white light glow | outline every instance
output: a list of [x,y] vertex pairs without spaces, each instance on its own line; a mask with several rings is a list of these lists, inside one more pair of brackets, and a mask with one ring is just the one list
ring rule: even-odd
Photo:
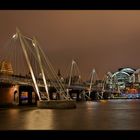
[[35,43],[33,41],[33,45],[35,48]]
[[34,41],[32,41],[33,46],[35,47],[36,45]]
[[13,39],[17,39],[18,37],[17,33],[12,36]]

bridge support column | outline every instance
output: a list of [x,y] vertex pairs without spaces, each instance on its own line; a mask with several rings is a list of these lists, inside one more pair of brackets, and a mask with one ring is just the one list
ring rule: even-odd
[[28,104],[30,104],[31,106],[32,102],[32,91],[33,90],[29,89],[28,94]]
[[80,93],[78,92],[77,91],[77,96],[76,100],[79,101],[81,99],[79,97]]

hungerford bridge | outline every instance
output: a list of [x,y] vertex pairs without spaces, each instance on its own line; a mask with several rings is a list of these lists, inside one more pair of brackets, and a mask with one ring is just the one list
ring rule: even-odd
[[[55,71],[53,67],[45,53],[41,48],[39,43],[35,37],[31,38],[28,37],[22,34],[18,28],[16,30],[16,34],[15,34],[7,41],[5,45],[1,47],[0,56],[0,60],[3,60],[1,64],[0,73],[0,83],[5,83],[13,85],[31,86],[36,94],[39,101],[41,101],[44,99],[48,101],[52,100],[54,99],[50,97],[50,89],[52,86],[55,90],[53,92],[57,93],[57,94],[59,98],[55,98],[55,100],[60,100],[71,101],[73,97],[72,98],[72,93],[75,92],[76,94],[76,98],[79,99],[79,95],[81,94],[83,100],[88,99],[90,99],[91,95],[94,95],[93,90],[93,83],[97,77],[95,69],[92,70],[89,84],[87,85],[82,85],[76,84],[72,85],[72,74],[74,73],[74,69],[78,71],[79,72],[78,66],[74,60],[72,60],[70,71],[69,79],[67,80],[67,84],[63,81]],[[104,86],[106,82],[106,81],[110,79],[107,77],[111,77],[113,76],[109,74],[101,81],[103,81],[102,85],[100,88],[94,87],[94,90],[99,91],[98,98],[103,99],[103,98],[105,94],[111,91],[105,90]],[[116,92],[120,92],[118,86]],[[44,87],[44,90],[42,91],[40,87]],[[78,80],[82,77],[78,76]]]

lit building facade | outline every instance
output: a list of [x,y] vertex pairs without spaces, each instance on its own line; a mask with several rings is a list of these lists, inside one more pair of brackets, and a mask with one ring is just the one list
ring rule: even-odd
[[136,69],[130,68],[121,68],[119,69],[118,70],[118,71],[108,74],[107,72],[107,78],[106,82],[108,89],[114,91],[112,90],[117,91],[118,89],[118,92],[133,93],[140,93],[140,69],[134,70]]

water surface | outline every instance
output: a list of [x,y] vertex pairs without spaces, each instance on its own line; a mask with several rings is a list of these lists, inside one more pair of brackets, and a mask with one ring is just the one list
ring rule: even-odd
[[77,102],[77,108],[75,109],[67,109],[69,110],[63,109],[39,109],[36,107],[21,107],[14,109],[15,108],[7,109],[0,109],[0,130],[140,130],[140,100],[138,99],[133,100],[119,99],[117,100],[109,100],[98,102],[89,101],[85,102]]

